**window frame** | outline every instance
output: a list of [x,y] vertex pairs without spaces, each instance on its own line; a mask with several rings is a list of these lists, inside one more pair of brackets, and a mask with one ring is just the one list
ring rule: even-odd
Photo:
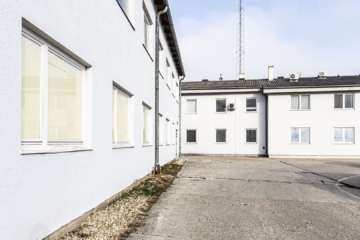
[[[216,98],[215,101],[215,113],[218,114],[226,114],[228,109],[227,106],[227,98]],[[222,101],[225,100],[225,110],[223,111],[219,111],[218,113],[217,108],[217,101]]]
[[[197,99],[186,99],[186,114],[197,114]],[[195,101],[195,112],[189,112],[188,109],[188,102],[190,101]]]
[[[133,119],[132,117],[133,95],[126,91],[120,87],[116,84],[113,84],[113,95],[115,91],[116,92],[115,96],[116,96],[112,101],[114,101],[112,103],[114,107],[114,116],[112,116],[114,127],[113,125],[114,131],[114,136],[115,140],[112,140],[112,144],[114,149],[117,148],[121,148],[132,147],[133,145],[133,124],[132,126]],[[117,109],[117,103],[118,105],[117,99],[117,94],[118,92],[128,97],[128,141],[116,141],[117,139],[117,127],[118,129],[117,122],[117,114],[115,114]]]
[[163,118],[164,118],[162,114],[159,113],[159,146],[163,146],[164,144],[164,131]]
[[150,132],[151,126],[151,112],[152,108],[150,106],[143,102],[142,105],[142,118],[143,128],[145,127],[144,116],[144,108],[147,108],[148,110],[148,116],[146,125],[147,129],[146,128],[147,132],[148,141],[146,142],[144,138],[144,131],[142,134],[142,142],[143,146],[152,146],[152,140],[151,142],[152,137],[151,130]]
[[[293,111],[310,111],[311,109],[311,95],[309,94],[291,94],[290,97],[290,110]],[[308,101],[309,108],[307,109],[303,109],[301,105],[302,101],[302,97],[304,96],[308,96],[309,98],[309,103]],[[297,96],[298,98],[298,107],[297,109],[293,109],[292,106],[292,98],[293,96]]]
[[151,35],[151,28],[153,24],[151,17],[149,13],[145,4],[144,2],[143,4],[143,16],[144,14],[143,21],[143,25],[144,23],[143,30],[143,44],[145,48],[148,52],[150,56],[150,53],[152,44],[151,40],[153,40],[149,37],[153,37]]
[[[333,130],[333,144],[338,144],[343,145],[341,144],[350,145],[354,145],[356,142],[356,130],[355,132],[356,128],[354,127],[334,127]],[[345,130],[348,129],[352,129],[353,131],[353,142],[346,142],[345,139]],[[342,129],[342,142],[336,142],[335,139],[335,130],[337,129]]]
[[[227,144],[227,129],[215,129],[215,143],[218,144]],[[219,131],[225,131],[225,142],[218,142],[217,139],[217,132]]]
[[[245,142],[247,144],[258,144],[258,132],[256,128],[247,128],[246,130],[245,139],[246,137]],[[256,133],[256,141],[254,142],[249,142],[247,141],[247,137],[248,131],[255,131]]]
[[[290,144],[297,144],[310,145],[311,143],[311,128],[309,127],[291,127],[290,130]],[[309,131],[309,141],[307,142],[302,142],[301,131],[303,129],[308,129]],[[294,129],[298,129],[299,138],[299,142],[293,142],[292,139],[292,130]]]
[[167,58],[166,60],[166,84],[170,91],[171,89],[171,82],[170,84],[171,80],[172,74],[171,66]]
[[[245,104],[246,104],[245,108],[246,106],[246,112],[249,113],[257,113],[258,109],[257,108],[258,105],[257,102],[258,104],[257,97],[248,97],[250,98],[246,98]],[[255,111],[249,111],[249,109],[252,108],[247,106],[247,101],[252,99],[255,99],[256,102]]]
[[[43,153],[62,152],[85,150],[89,150],[86,145],[85,137],[87,133],[87,128],[85,120],[84,122],[86,104],[88,100],[86,96],[86,86],[87,82],[86,73],[86,67],[52,44],[29,30],[25,28],[22,28],[21,36],[31,41],[40,47],[40,83],[39,81],[40,89],[39,93],[40,95],[40,114],[39,139],[31,139],[21,138],[21,154]],[[49,53],[54,55],[71,66],[81,71],[81,96],[81,140],[49,140],[48,135],[48,126],[49,108],[48,89],[49,77],[48,75]],[[22,128],[22,123],[19,124]],[[23,97],[21,93],[21,99]]]
[[169,119],[167,117],[166,119],[166,139],[165,143],[167,146],[171,145],[171,124]]
[[[186,142],[188,144],[197,144],[197,129],[186,129]],[[188,137],[187,133],[190,131],[194,131],[195,133],[195,142],[188,142]]]
[[[335,93],[334,96],[334,110],[355,110],[355,93]],[[336,108],[335,106],[336,102],[335,98],[336,100],[335,96],[337,95],[342,95],[342,108]],[[346,95],[350,95],[352,96],[352,100],[353,106],[352,108],[346,108]]]

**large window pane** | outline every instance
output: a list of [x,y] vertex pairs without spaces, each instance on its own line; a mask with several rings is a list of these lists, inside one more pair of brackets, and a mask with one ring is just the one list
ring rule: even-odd
[[308,128],[302,128],[301,131],[301,142],[304,143],[309,143],[310,141],[310,129]]
[[187,100],[187,112],[190,113],[196,113],[196,100]]
[[246,110],[249,111],[254,111],[258,110],[256,108],[256,99],[247,99],[246,102]]
[[335,128],[334,131],[334,142],[343,142],[343,129],[341,128]]
[[345,128],[345,142],[348,143],[354,143],[354,128]]
[[187,142],[189,143],[193,142],[196,143],[196,131],[194,130],[188,130],[187,133]]
[[148,121],[149,117],[148,114],[149,116],[149,109],[145,106],[143,106],[143,142],[145,143],[149,143],[148,125],[149,125]]
[[129,122],[129,97],[123,93],[119,91],[117,91],[117,141],[120,142],[128,142],[129,140],[128,130]]
[[25,37],[22,37],[22,84],[21,115],[21,134],[23,139],[40,139],[40,87],[41,63],[41,47]]
[[217,130],[216,133],[216,142],[226,142],[226,130]]
[[216,100],[216,112],[225,112],[226,110],[226,100]]
[[335,95],[334,109],[335,108],[343,108],[343,95],[341,94],[339,95]]
[[292,128],[291,131],[291,142],[296,142],[294,143],[299,142],[300,142],[299,129],[300,128]]
[[299,109],[299,96],[291,96],[291,109]]
[[49,60],[48,65],[48,101],[49,99],[48,108],[49,109],[48,116],[48,136],[50,140],[82,140],[82,71],[55,55],[49,52],[48,56]]
[[310,109],[310,99],[309,95],[302,95],[301,98],[301,109]]
[[246,142],[251,143],[255,143],[257,142],[256,137],[256,130],[246,130]]
[[345,97],[345,108],[354,108],[353,103],[353,94],[346,94]]

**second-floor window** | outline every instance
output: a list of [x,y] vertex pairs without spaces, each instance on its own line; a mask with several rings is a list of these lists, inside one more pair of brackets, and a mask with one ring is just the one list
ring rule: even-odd
[[246,99],[246,111],[249,112],[255,112],[257,111],[257,107],[256,98],[249,98],[251,99]]
[[334,108],[337,109],[353,109],[354,107],[354,94],[335,94],[334,97]]
[[217,99],[216,102],[216,112],[226,112],[226,99]]
[[195,100],[187,100],[187,113],[196,113],[197,111],[197,101]]
[[150,16],[145,6],[145,5],[143,6],[144,10],[144,45],[147,50],[150,51],[151,42],[150,35],[151,37],[150,27],[152,24],[152,20],[151,22]]
[[291,109],[294,110],[309,110],[310,108],[310,95],[292,95],[291,98]]

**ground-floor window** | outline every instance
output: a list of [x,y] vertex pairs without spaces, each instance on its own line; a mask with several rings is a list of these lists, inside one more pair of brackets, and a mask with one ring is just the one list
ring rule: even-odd
[[148,105],[143,104],[143,144],[148,145],[150,143],[150,139],[149,135],[150,135],[149,131],[150,127],[150,107],[146,106]]
[[187,130],[187,143],[196,143],[197,139],[196,138],[196,130]]
[[219,143],[226,143],[226,130],[216,130],[216,142]]
[[246,132],[246,142],[249,143],[256,143],[257,141],[257,130],[255,129],[247,129]]
[[337,143],[354,143],[355,141],[355,128],[334,128],[334,142]]
[[294,143],[310,143],[310,128],[291,128],[291,142]]

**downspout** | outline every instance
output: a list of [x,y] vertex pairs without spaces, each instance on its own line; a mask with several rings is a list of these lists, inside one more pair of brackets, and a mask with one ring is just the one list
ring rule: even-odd
[[181,149],[182,144],[181,139],[182,134],[181,130],[182,124],[181,109],[181,105],[182,107],[181,102],[182,104],[181,95],[181,83],[185,78],[186,76],[184,75],[179,81],[179,157],[180,159],[182,154]]
[[154,174],[160,174],[161,172],[161,167],[159,161],[159,22],[160,16],[166,13],[168,9],[166,5],[165,9],[157,13],[156,18],[156,26],[155,47],[155,157]]
[[265,154],[268,158],[269,155],[267,154],[269,153],[268,150],[268,94],[267,96],[264,92],[264,87],[260,88],[262,89],[262,94],[264,95],[265,99]]

